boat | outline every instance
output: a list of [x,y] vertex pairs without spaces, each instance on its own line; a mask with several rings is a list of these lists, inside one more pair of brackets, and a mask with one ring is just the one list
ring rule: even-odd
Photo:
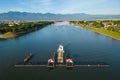
[[49,69],[50,67],[54,67],[54,60],[52,59],[48,59],[48,65]]
[[32,57],[32,53],[30,53],[24,60],[24,62],[28,62]]
[[58,50],[57,49],[58,55],[58,63],[61,64],[62,63],[63,65],[63,58],[64,54],[63,45],[60,44]]
[[53,68],[55,66],[55,62],[56,58],[55,59],[56,56],[54,52],[53,58],[49,59],[48,60],[48,66],[49,68]]
[[66,56],[66,67],[68,68],[72,68],[73,66],[73,60],[69,58],[68,53]]
[[72,67],[71,68],[73,67],[73,60],[71,59],[66,59],[66,67],[68,68]]

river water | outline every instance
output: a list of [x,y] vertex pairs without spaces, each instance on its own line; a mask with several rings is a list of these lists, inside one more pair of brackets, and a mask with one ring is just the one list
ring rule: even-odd
[[[66,80],[64,79],[71,80],[120,80],[120,41],[105,36],[76,26],[70,24],[66,22],[57,22],[57,23],[49,25],[37,31],[33,32],[30,33],[14,39],[4,40],[0,40],[0,80]],[[84,61],[90,62],[94,61],[95,62],[104,62],[108,63],[111,67],[105,67],[101,68],[97,67],[78,67],[72,69],[74,70],[66,70],[66,68],[62,67],[58,67],[53,70],[48,70],[47,67],[14,67],[15,64],[22,61],[31,51],[34,56],[30,61],[34,62],[43,61],[47,61],[53,54],[53,52],[56,52],[59,44],[63,44],[64,46],[65,53],[68,53],[74,61],[81,61],[86,62]]]

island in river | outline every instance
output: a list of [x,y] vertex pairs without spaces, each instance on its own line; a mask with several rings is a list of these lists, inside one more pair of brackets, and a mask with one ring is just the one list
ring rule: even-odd
[[10,22],[0,22],[0,31],[1,35],[0,33],[0,39],[7,39],[14,38],[27,33],[40,29],[46,26],[47,25],[51,24],[54,22],[52,21],[45,21],[31,22],[19,22],[14,21]]
[[114,39],[120,40],[120,20],[99,20],[85,21],[81,20],[83,21],[70,21],[70,23],[76,25],[87,29],[101,34],[108,36]]

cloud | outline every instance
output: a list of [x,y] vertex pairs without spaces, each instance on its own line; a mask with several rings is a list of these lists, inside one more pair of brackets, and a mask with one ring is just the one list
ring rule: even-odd
[[[52,4],[52,0],[29,0],[29,2],[27,2],[35,6],[39,6],[40,5],[44,6],[48,6]],[[37,4],[38,4],[39,5],[37,5]]]
[[[64,7],[61,11],[61,13],[82,13],[90,11],[91,8],[91,12],[93,8],[94,10],[94,7],[98,7],[98,5],[102,6],[100,4],[104,3],[104,2],[108,0],[71,0],[67,2],[67,4],[66,2]],[[66,1],[67,1],[68,0],[66,0]]]
[[52,5],[52,1],[50,0],[40,0],[41,5],[47,6]]
[[31,12],[40,12],[45,13],[50,11],[51,10],[51,6],[54,2],[51,0],[21,0],[19,4],[20,4],[24,11]]
[[20,3],[21,5],[32,6],[34,5],[34,7],[41,6],[50,6],[52,4],[52,0],[22,0]]
[[47,13],[47,12],[54,13],[64,13],[62,14],[71,13],[89,13],[87,14],[91,13],[89,14],[98,13],[96,14],[101,13],[108,13],[106,12],[111,13],[109,12],[114,13],[120,13],[119,4],[120,1],[118,0],[110,0],[112,1],[106,0],[18,0],[14,1],[12,3],[12,1],[6,4],[5,1],[3,4],[5,5],[0,5],[2,10],[0,10],[1,12],[8,11],[13,9],[13,10],[28,12],[34,12],[38,13],[36,12]]

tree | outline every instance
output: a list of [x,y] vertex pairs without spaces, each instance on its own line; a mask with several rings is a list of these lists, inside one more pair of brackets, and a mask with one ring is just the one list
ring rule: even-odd
[[97,26],[95,27],[100,28],[104,26],[102,23],[99,23],[95,25]]

